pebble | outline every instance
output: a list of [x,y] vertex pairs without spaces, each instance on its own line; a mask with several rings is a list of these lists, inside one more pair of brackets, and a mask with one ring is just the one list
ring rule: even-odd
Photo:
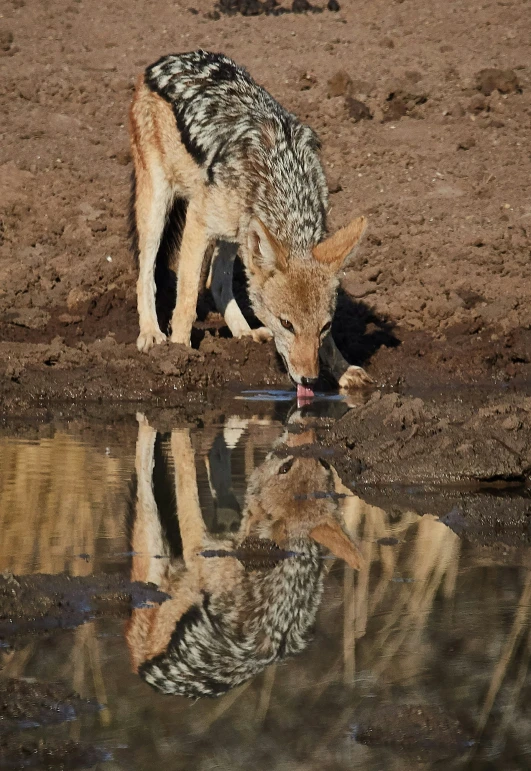
[[362,120],[369,120],[373,117],[368,106],[359,100],[352,98],[354,97],[347,96],[345,100],[345,105],[349,116],[354,122],[358,122]]
[[476,88],[482,93],[487,96],[496,90],[502,93],[512,93],[519,90],[520,86],[517,75],[513,70],[509,69],[504,70],[492,68],[488,68],[480,71],[476,74]]
[[347,72],[343,70],[339,70],[328,80],[328,96],[331,97],[343,96],[349,93],[352,83],[351,79]]

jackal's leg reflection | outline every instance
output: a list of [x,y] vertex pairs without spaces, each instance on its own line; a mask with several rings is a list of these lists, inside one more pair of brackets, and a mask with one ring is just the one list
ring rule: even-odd
[[[136,513],[132,536],[133,563],[132,568],[132,579],[156,584],[172,596],[160,607],[135,609],[128,627],[127,636],[134,671],[146,660],[161,653],[172,634],[175,622],[200,597],[193,573],[185,573],[184,568],[170,559],[169,545],[164,537],[153,491],[154,452],[156,432],[148,423],[144,416],[139,414],[137,418],[139,425],[135,463],[137,479],[137,492]],[[191,559],[201,546],[204,528],[198,501],[194,456],[188,431],[182,430],[172,432],[171,446],[176,472],[175,478],[177,499],[182,502],[182,515],[179,520],[184,555]],[[179,585],[179,592],[171,591]]]
[[[165,543],[157,513],[152,484],[154,432],[140,417],[137,450],[138,497],[132,549],[136,552],[132,571],[138,580],[153,580],[172,598],[158,608],[134,610],[127,634],[135,670],[151,685],[162,692],[192,696],[218,696],[250,678],[281,657],[302,651],[309,641],[321,595],[324,569],[321,558],[323,546],[357,569],[361,561],[359,550],[342,527],[341,500],[335,495],[339,477],[326,461],[298,453],[295,445],[305,442],[304,437],[289,437],[278,453],[273,451],[249,478],[242,520],[238,532],[222,538],[207,532],[199,505],[194,452],[188,430],[172,431],[171,450],[174,462],[178,516],[183,550],[183,559],[171,559],[169,545]],[[234,556],[206,558],[204,551],[240,553],[252,544],[269,542],[277,544],[284,553],[297,555],[273,560],[265,570],[251,569]]]

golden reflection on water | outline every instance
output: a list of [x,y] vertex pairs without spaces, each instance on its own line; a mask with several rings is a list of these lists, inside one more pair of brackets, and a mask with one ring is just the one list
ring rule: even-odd
[[[271,730],[280,738],[286,720],[301,744],[300,765],[278,748],[279,763],[256,767],[318,768],[336,755],[337,768],[408,768],[397,756],[371,766],[369,750],[352,744],[335,746],[349,735],[359,699],[394,699],[416,703],[432,700],[461,706],[473,718],[476,739],[481,737],[495,714],[494,743],[500,753],[522,719],[522,695],[527,688],[531,638],[531,580],[527,571],[516,568],[498,575],[483,552],[475,555],[465,549],[457,535],[433,516],[391,507],[389,511],[369,504],[345,486],[333,468],[335,494],[329,501],[334,514],[365,560],[358,572],[346,567],[341,559],[325,554],[326,573],[314,640],[297,656],[273,664],[217,701],[201,700],[192,707],[186,699],[160,697],[132,673],[120,624],[120,638],[101,636],[102,630],[116,628],[99,622],[87,624],[55,642],[43,655],[37,640],[4,657],[3,675],[64,679],[83,696],[94,696],[107,707],[97,718],[106,735],[115,730],[136,751],[134,768],[151,769],[154,758],[160,767],[183,768],[199,753],[208,767],[245,768],[231,760],[234,747],[224,747],[226,764],[216,753],[234,724],[241,727],[237,746],[251,746]],[[32,442],[0,439],[0,567],[17,573],[38,572],[89,574],[95,563],[74,556],[106,554],[111,564],[114,554],[121,570],[161,574],[163,565],[148,548],[128,563],[122,557],[130,548],[125,519],[139,516],[139,467],[130,442],[118,457],[60,431],[53,438]],[[179,429],[179,443],[168,434],[159,443],[171,484],[178,487],[179,477],[188,479],[187,513],[196,483],[195,503],[206,522],[230,527],[231,517],[245,517],[250,479],[267,484],[267,452],[285,436],[280,424],[233,419],[220,428],[202,432]],[[224,496],[236,503],[233,515],[216,495],[212,448],[219,436],[231,458],[233,479]],[[339,685],[350,693],[348,700],[332,701]],[[82,722],[69,726],[71,737],[82,738]],[[285,506],[301,492],[295,480]],[[178,556],[172,563],[173,576],[183,567]],[[301,721],[310,717],[313,727],[310,735]],[[182,517],[177,489],[175,517]],[[148,724],[149,739],[137,728]],[[214,745],[203,744],[206,735]]]
[[127,460],[109,456],[65,433],[58,432],[51,438],[45,438],[35,441],[23,441],[0,438],[0,533],[0,567],[18,574],[33,573],[58,573],[66,570],[73,575],[86,575],[92,572],[91,564],[76,555],[95,555],[98,539],[109,539],[124,550],[126,546],[124,535],[124,518],[126,499],[123,483]]

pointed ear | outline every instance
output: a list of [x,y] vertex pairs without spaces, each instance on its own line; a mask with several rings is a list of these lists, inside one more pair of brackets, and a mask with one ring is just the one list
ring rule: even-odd
[[363,557],[359,549],[350,539],[336,520],[329,518],[328,520],[314,527],[310,532],[310,537],[328,550],[337,557],[345,561],[352,569],[360,569],[363,564]]
[[278,241],[258,218],[253,217],[250,223],[247,238],[247,244],[251,270],[265,275],[269,275],[278,270],[284,271],[287,267],[287,256],[285,251]]
[[359,217],[348,224],[326,240],[314,247],[313,252],[315,259],[325,265],[329,265],[335,272],[342,268],[346,267],[356,248],[359,244],[366,230],[368,220],[364,217]]

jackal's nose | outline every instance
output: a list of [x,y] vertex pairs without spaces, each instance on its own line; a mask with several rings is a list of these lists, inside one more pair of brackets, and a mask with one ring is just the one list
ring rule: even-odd
[[318,378],[301,377],[301,384],[305,386],[306,387],[310,387],[310,388],[316,385],[318,380]]

